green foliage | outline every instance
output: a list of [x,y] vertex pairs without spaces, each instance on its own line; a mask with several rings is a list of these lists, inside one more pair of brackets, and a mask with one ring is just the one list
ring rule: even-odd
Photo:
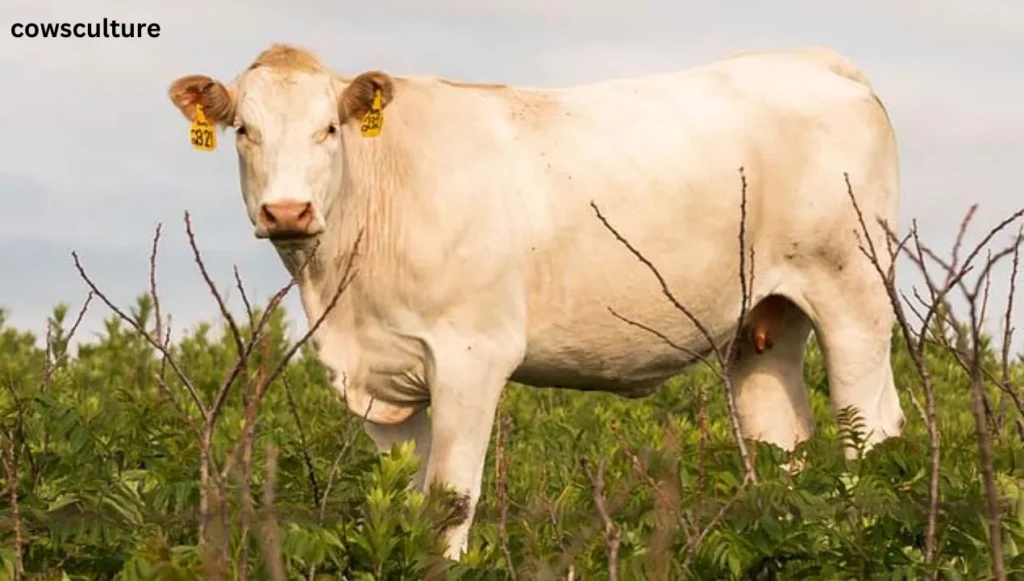
[[[440,489],[424,495],[407,487],[418,465],[410,447],[402,444],[381,457],[328,385],[325,370],[304,348],[269,389],[259,407],[248,473],[226,483],[229,578],[236,578],[245,560],[249,579],[269,579],[277,557],[288,579],[398,580],[403,579],[566,579],[570,566],[576,579],[608,579],[609,550],[588,472],[579,460],[607,460],[603,492],[619,534],[619,579],[920,579],[925,575],[924,535],[929,497],[929,453],[927,428],[907,397],[920,383],[901,341],[896,340],[894,365],[908,418],[905,434],[847,462],[841,436],[858,437],[857,420],[850,412],[832,416],[821,352],[811,344],[806,375],[819,430],[791,455],[766,444],[753,445],[760,483],[745,487],[741,457],[732,438],[721,385],[709,370],[694,369],[644,401],[510,385],[500,408],[502,439],[493,441],[468,553],[458,565],[442,559],[441,530],[460,516],[458,500]],[[30,578],[147,580],[196,579],[213,575],[213,564],[199,541],[202,419],[179,379],[162,365],[158,353],[135,331],[111,317],[101,336],[68,354],[68,308],[55,308],[45,348],[30,334],[5,326],[0,311],[0,445],[18,469],[15,483],[6,467],[0,477],[0,578],[13,579],[15,524],[22,530],[24,567]],[[925,357],[936,389],[943,440],[936,568],[941,579],[981,579],[989,576],[986,509],[966,375],[947,352],[930,348]],[[1024,575],[1024,446],[1016,429],[1017,418],[994,388],[988,395],[1001,420],[993,429],[1007,566],[1011,577]],[[230,333],[203,325],[173,345],[173,354],[205,402],[211,400],[238,355]],[[213,456],[221,467],[243,434],[250,380],[287,350],[284,313],[271,317],[265,349],[259,348],[229,396],[212,439]],[[132,314],[140,325],[152,329],[153,304],[142,296]],[[269,445],[276,450],[274,473],[267,474]],[[1024,367],[1019,360],[1011,372],[1019,386]],[[11,494],[14,483],[19,509],[15,519]],[[784,467],[797,461],[803,468],[794,475]],[[507,504],[497,492],[500,484],[507,489]],[[243,496],[255,506],[244,512]],[[272,477],[272,495],[263,492]]]

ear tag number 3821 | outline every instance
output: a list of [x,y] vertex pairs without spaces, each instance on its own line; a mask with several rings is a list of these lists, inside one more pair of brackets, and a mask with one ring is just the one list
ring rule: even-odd
[[381,89],[376,89],[373,101],[370,109],[364,117],[361,124],[361,132],[364,137],[372,138],[380,135],[384,120],[383,115],[382,96]]
[[199,151],[207,151],[211,152],[215,150],[217,143],[216,134],[213,126],[207,119],[205,115],[201,104],[195,104],[195,117],[190,128],[190,142],[193,148]]

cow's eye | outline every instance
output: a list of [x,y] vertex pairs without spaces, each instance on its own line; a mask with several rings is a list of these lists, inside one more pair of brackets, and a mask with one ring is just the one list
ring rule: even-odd
[[334,135],[338,132],[338,127],[336,123],[330,123],[327,128],[326,131],[328,135]]
[[243,136],[247,134],[247,129],[245,125],[240,125],[235,128],[236,135],[239,136]]

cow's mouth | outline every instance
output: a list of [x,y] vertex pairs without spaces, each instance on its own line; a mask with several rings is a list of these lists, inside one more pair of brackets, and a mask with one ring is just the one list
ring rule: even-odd
[[318,238],[320,234],[319,232],[283,232],[281,233],[277,233],[269,234],[263,237],[274,243],[283,243],[300,244],[312,242]]

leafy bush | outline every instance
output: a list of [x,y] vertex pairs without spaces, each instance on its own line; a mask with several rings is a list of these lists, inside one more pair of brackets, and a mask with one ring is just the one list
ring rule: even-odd
[[[65,304],[54,309],[45,341],[4,324],[0,311],[0,508],[0,577],[50,579],[488,579],[920,579],[984,579],[993,574],[995,558],[1010,578],[1024,575],[1024,421],[1016,405],[1024,358],[1003,362],[990,337],[946,325],[949,317],[937,316],[929,342],[895,327],[894,369],[908,419],[904,434],[848,461],[844,456],[844,437],[858,444],[858,420],[850,411],[832,416],[823,357],[816,343],[809,345],[806,378],[819,431],[790,454],[769,445],[749,443],[757,482],[747,480],[718,375],[711,369],[694,368],[645,400],[510,385],[501,404],[469,550],[458,564],[442,559],[441,530],[462,516],[458,499],[438,488],[425,495],[407,487],[417,465],[409,444],[380,456],[332,389],[310,349],[288,343],[285,312],[273,303],[252,311],[247,324],[204,324],[165,347],[155,293],[146,293],[125,316],[110,316],[102,335],[66,353],[75,325]],[[931,489],[933,434],[941,437],[936,496]],[[964,337],[979,341],[978,366],[965,359]],[[983,425],[976,431],[974,386],[984,396]],[[918,401],[925,385],[931,390],[935,419],[929,431],[929,408]],[[979,456],[981,433],[990,438],[991,460]],[[987,494],[985,466],[990,465],[995,495]],[[994,508],[999,539],[989,535]],[[934,496],[934,536],[927,531]]]
[[[793,454],[805,466],[793,477],[782,466],[793,459],[767,444],[755,447],[760,484],[741,491],[742,462],[731,439],[723,397],[713,374],[697,369],[646,400],[629,401],[610,396],[510,386],[501,407],[507,515],[502,526],[497,498],[494,446],[471,544],[460,579],[495,579],[508,568],[501,537],[520,579],[564,578],[570,564],[579,579],[605,579],[607,549],[586,469],[577,459],[607,458],[605,489],[621,534],[621,578],[683,578],[682,566],[699,530],[728,508],[695,549],[691,572],[699,579],[818,579],[919,578],[923,564],[922,533],[928,501],[928,437],[920,419],[911,417],[904,438],[890,440],[854,462],[844,460],[839,424],[831,420],[822,358],[812,344],[807,374],[820,431]],[[61,357],[51,374],[47,354],[28,333],[3,327],[0,352],[6,451],[14,442],[25,571],[79,579],[194,579],[210,574],[197,541],[200,447],[188,423],[157,384],[159,361],[151,348],[112,317],[101,339],[81,345],[75,357]],[[424,495],[405,489],[417,463],[406,445],[381,457],[327,385],[323,370],[307,350],[269,391],[259,410],[252,467],[265,467],[267,443],[278,449],[271,510],[277,531],[276,547],[288,578],[305,578],[313,568],[320,579],[415,579],[440,562],[436,520],[444,508],[431,508]],[[944,440],[938,565],[946,578],[979,579],[987,575],[986,511],[964,373],[946,351],[936,348],[926,352],[939,398]],[[1020,494],[1024,448],[1012,421],[998,432],[995,460],[1000,478],[1003,525],[1010,570],[1024,574],[1024,495]],[[204,396],[211,397],[233,355],[229,332],[212,340],[210,327],[202,325],[173,348]],[[239,397],[228,400],[214,446],[222,457],[241,433],[244,401]],[[13,578],[13,519],[9,478],[3,480],[2,555],[8,578]],[[269,577],[258,536],[270,536],[265,519],[251,539],[250,576]],[[67,308],[56,308],[51,323],[51,351],[61,351]],[[896,345],[896,373],[901,387],[915,383],[908,355]],[[270,352],[284,351],[284,313],[272,318]],[[241,549],[236,515],[231,517],[231,550],[236,558]],[[151,312],[149,297],[142,297],[135,312],[141,324]],[[699,394],[707,394],[706,419],[700,418]],[[658,491],[672,491],[671,503],[658,502]],[[268,478],[254,469],[254,490]],[[1020,360],[1012,370],[1017,382],[1024,373]]]

